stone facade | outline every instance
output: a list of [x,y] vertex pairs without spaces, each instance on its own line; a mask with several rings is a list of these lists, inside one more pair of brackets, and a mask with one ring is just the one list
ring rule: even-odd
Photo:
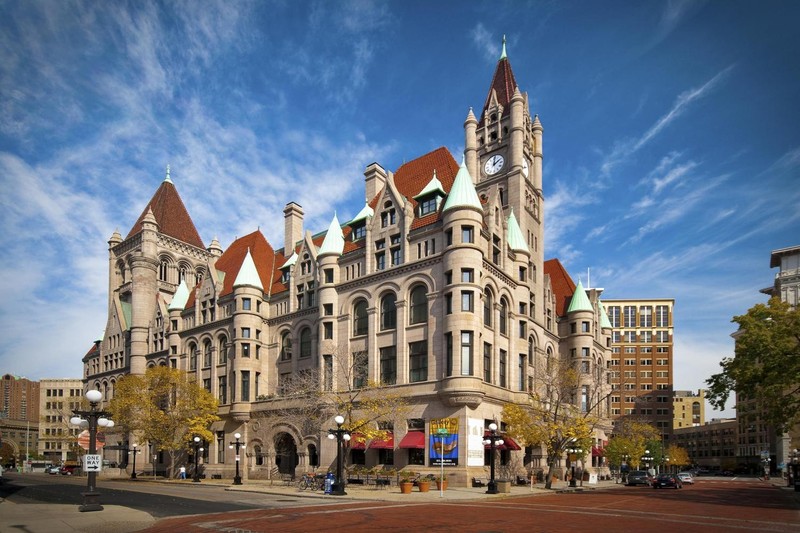
[[[530,112],[527,94],[520,92],[505,52],[499,61],[482,112],[477,117],[470,108],[464,123],[465,151],[462,165],[443,147],[404,164],[393,173],[374,162],[365,171],[366,206],[354,219],[342,224],[334,217],[328,230],[315,236],[302,230],[304,210],[292,201],[284,208],[285,242],[276,250],[259,231],[239,238],[224,251],[217,242],[203,246],[168,174],[126,239],[115,233],[109,241],[109,319],[101,346],[85,356],[85,383],[112,398],[116,380],[128,373],[140,373],[153,364],[182,368],[219,399],[221,420],[212,426],[216,441],[207,444],[205,472],[231,478],[235,459],[226,446],[237,431],[245,442],[244,477],[266,477],[332,465],[336,444],[324,438],[333,421],[309,433],[289,422],[268,422],[264,415],[281,410],[292,400],[283,396],[291,379],[308,372],[320,376],[320,387],[337,388],[352,385],[345,368],[356,369],[361,380],[385,382],[386,390],[402,394],[410,404],[405,419],[392,421],[393,444],[350,450],[348,461],[424,470],[432,466],[431,419],[457,419],[458,458],[449,470],[454,483],[465,483],[473,475],[485,476],[484,430],[493,419],[500,423],[504,403],[528,403],[547,360],[576,358],[584,372],[574,400],[593,407],[600,420],[593,438],[594,448],[601,449],[610,431],[606,366],[610,353],[610,330],[599,300],[601,290],[578,288],[557,260],[544,261],[544,198],[542,192],[543,126]],[[501,461],[524,468],[544,467],[541,449],[522,450],[508,443]],[[423,445],[404,440],[414,430],[423,432]],[[570,311],[567,306],[577,293],[587,304]]]

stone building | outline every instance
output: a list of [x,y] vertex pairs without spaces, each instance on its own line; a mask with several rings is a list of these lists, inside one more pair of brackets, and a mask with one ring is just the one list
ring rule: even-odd
[[[537,374],[558,357],[581,370],[581,385],[575,390],[574,403],[594,407],[599,420],[592,445],[599,451],[610,433],[607,372],[611,329],[596,290],[576,285],[558,260],[544,261],[543,126],[514,78],[504,47],[479,115],[470,109],[463,124],[465,150],[460,165],[447,149],[439,148],[407,162],[392,173],[376,162],[365,167],[365,207],[351,220],[340,222],[335,214],[327,230],[315,235],[303,228],[303,207],[289,201],[284,210],[284,244],[275,249],[259,230],[239,238],[224,250],[216,240],[205,246],[168,174],[125,238],[116,231],[109,241],[109,315],[103,342],[84,357],[86,385],[113,397],[115,382],[127,373],[142,373],[151,365],[182,368],[219,399],[221,420],[211,427],[216,439],[206,445],[205,470],[212,475],[232,476],[235,461],[227,445],[238,431],[246,445],[243,475],[255,478],[330,466],[336,455],[334,443],[324,438],[333,421],[308,433],[290,422],[266,423],[263,415],[292,403],[284,394],[293,378],[307,374],[319,376],[319,387],[330,389],[377,381],[407,399],[410,408],[404,419],[385,424],[389,437],[378,442],[351,443],[348,462],[425,469],[435,464],[433,424],[448,420],[453,458],[448,464],[453,483],[464,483],[473,475],[483,475],[488,460],[483,441],[487,425],[496,420],[502,429],[501,410],[507,402],[528,402],[537,385]],[[541,449],[524,450],[511,439],[505,439],[503,462],[518,460],[523,467],[544,466]]]
[[67,460],[76,458],[76,439],[81,430],[69,424],[69,420],[73,415],[73,411],[81,408],[81,402],[83,398],[83,384],[79,378],[46,378],[39,381],[41,413],[39,423],[38,454],[46,460],[54,464],[58,464]]

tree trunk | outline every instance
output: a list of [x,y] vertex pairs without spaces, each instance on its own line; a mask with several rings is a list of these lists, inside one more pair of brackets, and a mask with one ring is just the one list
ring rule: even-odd
[[546,476],[545,483],[545,489],[551,489],[552,485],[552,481],[555,471],[555,467],[556,461],[552,458],[548,458],[549,467],[548,472]]

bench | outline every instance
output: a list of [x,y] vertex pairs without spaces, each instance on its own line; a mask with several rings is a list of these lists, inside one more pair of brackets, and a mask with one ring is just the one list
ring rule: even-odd
[[211,477],[211,479],[215,479],[220,480],[222,479],[222,475],[220,474],[212,474]]
[[474,488],[478,488],[486,486],[489,482],[483,479],[473,477],[472,480],[472,487]]

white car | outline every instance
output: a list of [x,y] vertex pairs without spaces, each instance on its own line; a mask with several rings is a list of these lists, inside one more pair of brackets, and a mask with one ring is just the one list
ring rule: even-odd
[[691,473],[687,472],[682,472],[677,474],[682,483],[687,484],[694,484],[694,479]]

